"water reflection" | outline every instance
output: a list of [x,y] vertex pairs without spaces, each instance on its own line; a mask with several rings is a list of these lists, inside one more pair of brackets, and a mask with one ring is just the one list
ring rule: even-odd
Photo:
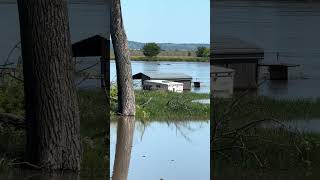
[[118,123],[117,130],[117,137],[116,148],[114,164],[112,178],[114,180],[126,180],[128,176],[128,173],[131,155],[132,145],[133,141],[133,137],[135,126],[135,118],[132,116],[126,116],[122,117],[118,117],[117,119]]
[[[117,125],[116,121],[110,124],[110,172],[113,173],[113,179],[117,178],[122,179],[134,180],[147,179],[175,179],[192,180],[197,179],[206,180],[210,178],[210,123],[208,120],[202,121],[157,121],[153,120],[147,122],[135,121],[135,126],[127,121],[119,121]],[[130,129],[129,133],[124,129]],[[118,138],[127,138],[118,140]],[[119,162],[121,160],[124,162]]]

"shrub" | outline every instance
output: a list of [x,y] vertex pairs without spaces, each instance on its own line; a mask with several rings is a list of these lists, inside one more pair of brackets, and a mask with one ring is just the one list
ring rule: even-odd
[[159,45],[155,43],[146,43],[143,48],[142,51],[143,49],[143,54],[148,57],[152,57],[156,56],[160,53],[161,49]]
[[198,47],[196,53],[197,57],[209,57],[210,53],[210,52],[209,48],[203,47]]

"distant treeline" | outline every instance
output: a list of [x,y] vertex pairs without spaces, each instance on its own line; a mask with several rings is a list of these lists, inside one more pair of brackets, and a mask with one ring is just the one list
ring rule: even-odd
[[[197,50],[198,47],[205,47],[209,48],[210,46],[210,44],[206,44],[198,43],[200,44],[192,43],[185,43],[181,44],[175,43],[156,43],[160,46],[161,50],[168,51],[193,51]],[[141,50],[145,44],[146,43],[137,42],[133,41],[129,41],[128,43],[131,50]],[[111,43],[111,47],[112,49],[112,45]]]

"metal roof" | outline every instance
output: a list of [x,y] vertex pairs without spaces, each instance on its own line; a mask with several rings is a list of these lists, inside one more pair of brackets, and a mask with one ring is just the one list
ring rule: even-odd
[[238,38],[227,36],[216,36],[218,37],[213,37],[211,44],[211,61],[213,61],[213,63],[221,63],[226,62],[230,63],[241,62],[247,63],[245,62],[255,62],[264,57],[264,50],[253,43],[244,41]]
[[192,80],[192,76],[187,75],[182,73],[139,73],[134,75],[133,74],[133,79],[142,79],[143,76],[145,76],[149,78],[150,79],[164,80],[168,80],[181,79]]

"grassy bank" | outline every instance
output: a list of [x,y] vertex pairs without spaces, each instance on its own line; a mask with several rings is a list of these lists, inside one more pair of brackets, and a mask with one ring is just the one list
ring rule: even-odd
[[191,100],[204,99],[208,99],[210,94],[201,94],[189,92],[179,93],[168,92],[162,91],[144,91],[136,91],[137,111],[137,119],[158,120],[204,120],[209,119],[210,107],[207,105],[196,103],[192,103]]
[[[203,94],[188,92],[180,93],[176,93],[165,91],[155,91],[135,90],[136,104],[136,119],[145,121],[178,120],[182,121],[185,120],[204,120],[209,119],[209,113],[210,109],[209,105],[200,104],[191,102],[192,100],[203,99],[208,99],[210,94]],[[116,87],[111,87],[111,96],[113,100],[111,104],[111,114],[115,115],[117,107]]]
[[160,56],[154,57],[136,56],[131,56],[131,60],[136,61],[167,61],[184,62],[209,62],[209,58],[205,57],[200,57],[182,56]]

